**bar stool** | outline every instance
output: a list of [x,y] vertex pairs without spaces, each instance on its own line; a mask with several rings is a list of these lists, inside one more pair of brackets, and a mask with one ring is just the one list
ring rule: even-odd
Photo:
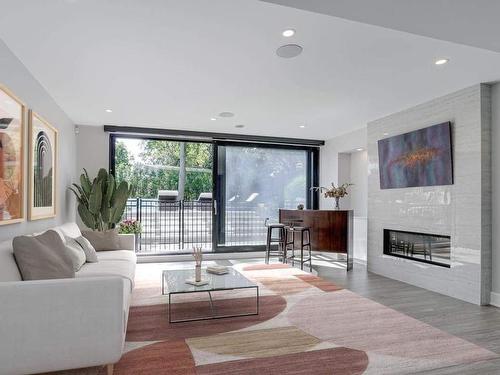
[[[277,255],[280,261],[285,262],[286,258],[286,245],[285,247],[286,240],[286,236],[285,225],[280,223],[273,223],[269,224],[266,218],[267,235],[266,246],[266,256],[265,261],[268,265],[269,260],[272,255]],[[276,251],[272,249],[272,244],[277,244],[277,249]],[[277,232],[278,237],[273,237],[273,233]]]
[[[293,267],[296,260],[295,249],[296,251],[295,240],[295,234],[298,234],[300,238],[300,247],[296,250],[300,250],[300,261],[301,270],[303,270],[303,265],[309,261],[310,272],[312,272],[312,253],[310,239],[310,230],[308,227],[300,226],[295,226],[291,225],[286,227],[285,241],[285,257],[289,250],[289,246],[291,246],[291,255],[286,258],[291,260]],[[304,250],[307,249],[308,253],[308,257],[304,260]],[[291,236],[291,240],[289,240],[290,234]]]

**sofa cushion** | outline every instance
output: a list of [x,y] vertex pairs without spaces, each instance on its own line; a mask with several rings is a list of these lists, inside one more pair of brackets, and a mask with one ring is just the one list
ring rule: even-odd
[[102,261],[95,263],[87,263],[76,273],[75,277],[78,278],[92,277],[109,276],[119,276],[129,280],[131,284],[132,289],[134,284],[135,270],[135,262],[123,261],[107,260],[109,261]]
[[69,237],[74,238],[80,237],[82,234],[77,224],[73,222],[69,222],[71,223],[66,223],[60,226],[54,228],[54,230],[60,233],[62,233],[63,237],[65,236]]
[[84,252],[86,257],[86,262],[92,263],[97,262],[98,262],[99,259],[98,259],[96,251],[92,245],[85,237],[81,236],[73,239],[80,245]]
[[23,280],[35,280],[65,278],[71,278],[75,276],[75,272],[73,266],[73,262],[59,234],[51,229],[37,236],[19,236],[14,238],[13,243],[13,249],[15,258],[22,276]]
[[70,237],[65,236],[64,241],[66,248],[67,252],[70,256],[72,260],[73,264],[73,268],[76,273],[86,261],[86,255],[81,245],[74,239]]
[[105,251],[120,250],[121,248],[118,233],[116,230],[110,230],[102,232],[98,231],[85,231],[82,233],[84,237],[88,239],[96,251]]
[[0,242],[0,282],[7,281],[21,281],[22,279],[20,272],[14,257],[12,245],[12,240]]
[[132,251],[128,250],[117,250],[113,251],[103,251],[97,252],[97,258],[101,261],[128,261],[134,263],[136,263],[137,258],[136,254]]

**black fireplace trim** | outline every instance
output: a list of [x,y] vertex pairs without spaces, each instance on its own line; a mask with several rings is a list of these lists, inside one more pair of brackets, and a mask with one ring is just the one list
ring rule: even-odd
[[397,254],[386,251],[389,247],[390,243],[390,235],[389,237],[390,232],[394,232],[411,234],[418,235],[426,235],[438,237],[449,238],[451,241],[451,236],[444,235],[440,234],[427,233],[419,232],[408,231],[388,229],[383,229],[384,242],[383,245],[383,254],[386,255],[395,257],[399,258],[408,259],[413,261],[435,265],[447,268],[451,268],[450,264],[443,263],[430,260],[407,256],[401,254]]

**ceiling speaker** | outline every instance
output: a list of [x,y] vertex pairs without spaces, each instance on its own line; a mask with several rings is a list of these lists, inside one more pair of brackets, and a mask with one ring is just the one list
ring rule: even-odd
[[297,56],[301,54],[303,50],[303,49],[300,45],[294,44],[288,44],[282,46],[278,48],[276,52],[279,57],[286,58],[292,58]]

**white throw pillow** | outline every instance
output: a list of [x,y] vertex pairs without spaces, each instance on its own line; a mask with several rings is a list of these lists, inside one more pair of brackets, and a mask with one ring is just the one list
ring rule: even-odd
[[87,262],[92,263],[98,262],[98,259],[97,254],[95,249],[92,245],[89,240],[82,236],[80,236],[74,239],[81,247],[85,253]]
[[72,261],[74,271],[77,272],[83,265],[86,261],[86,255],[81,245],[74,239],[70,237],[65,236],[65,244],[66,250],[70,257]]

